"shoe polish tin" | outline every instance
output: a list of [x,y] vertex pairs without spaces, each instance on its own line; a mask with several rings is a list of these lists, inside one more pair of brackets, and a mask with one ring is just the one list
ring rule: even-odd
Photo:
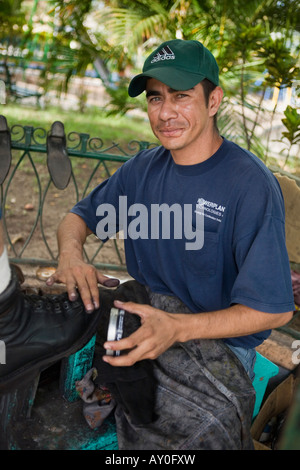
[[[121,339],[123,335],[123,330],[125,311],[122,309],[112,308],[110,311],[110,318],[108,328],[107,337],[107,341],[117,341]],[[118,356],[120,355],[120,351],[115,351],[108,349],[106,349],[106,354],[112,356]]]

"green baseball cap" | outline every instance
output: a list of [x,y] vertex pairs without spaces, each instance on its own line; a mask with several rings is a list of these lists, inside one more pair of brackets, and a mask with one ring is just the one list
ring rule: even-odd
[[219,69],[216,61],[211,52],[198,41],[194,40],[187,40],[175,39],[162,43],[146,60],[143,67],[143,72],[132,79],[129,85],[128,92],[131,97],[139,96],[146,88],[146,83],[148,78],[155,78],[175,90],[188,90],[206,78],[216,85],[219,85]]

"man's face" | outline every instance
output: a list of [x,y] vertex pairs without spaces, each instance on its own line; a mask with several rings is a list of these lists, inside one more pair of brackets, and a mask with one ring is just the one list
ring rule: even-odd
[[148,105],[148,114],[151,126],[154,133],[164,147],[170,150],[176,161],[175,155],[182,156],[197,151],[207,137],[211,132],[213,124],[211,117],[215,114],[217,110],[212,110],[212,105],[206,106],[203,88],[200,83],[193,88],[186,91],[176,91],[156,79],[149,78],[147,82],[146,93]]

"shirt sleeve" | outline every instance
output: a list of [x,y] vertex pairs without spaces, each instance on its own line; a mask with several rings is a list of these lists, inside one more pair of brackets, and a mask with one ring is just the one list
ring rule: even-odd
[[282,313],[294,310],[294,304],[290,268],[288,256],[285,243],[285,230],[283,221],[271,215],[266,215],[259,229],[243,237],[237,241],[235,248],[235,256],[239,272],[233,287],[232,292],[231,302],[243,304],[252,308],[268,313]]

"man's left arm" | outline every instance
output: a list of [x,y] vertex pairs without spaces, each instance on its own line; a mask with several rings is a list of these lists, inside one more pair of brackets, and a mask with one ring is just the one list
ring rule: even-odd
[[279,327],[291,320],[294,312],[272,313],[265,313],[240,304],[237,304],[222,310],[192,314],[168,313],[147,305],[142,305],[131,302],[122,303],[115,302],[116,307],[123,308],[128,312],[139,315],[141,319],[141,327],[127,338],[117,341],[105,343],[104,348],[115,350],[131,350],[128,354],[115,357],[105,356],[104,360],[114,366],[129,366],[142,359],[154,359],[164,352],[176,342],[183,342],[194,339],[216,339],[236,337],[253,334],[262,331]]

